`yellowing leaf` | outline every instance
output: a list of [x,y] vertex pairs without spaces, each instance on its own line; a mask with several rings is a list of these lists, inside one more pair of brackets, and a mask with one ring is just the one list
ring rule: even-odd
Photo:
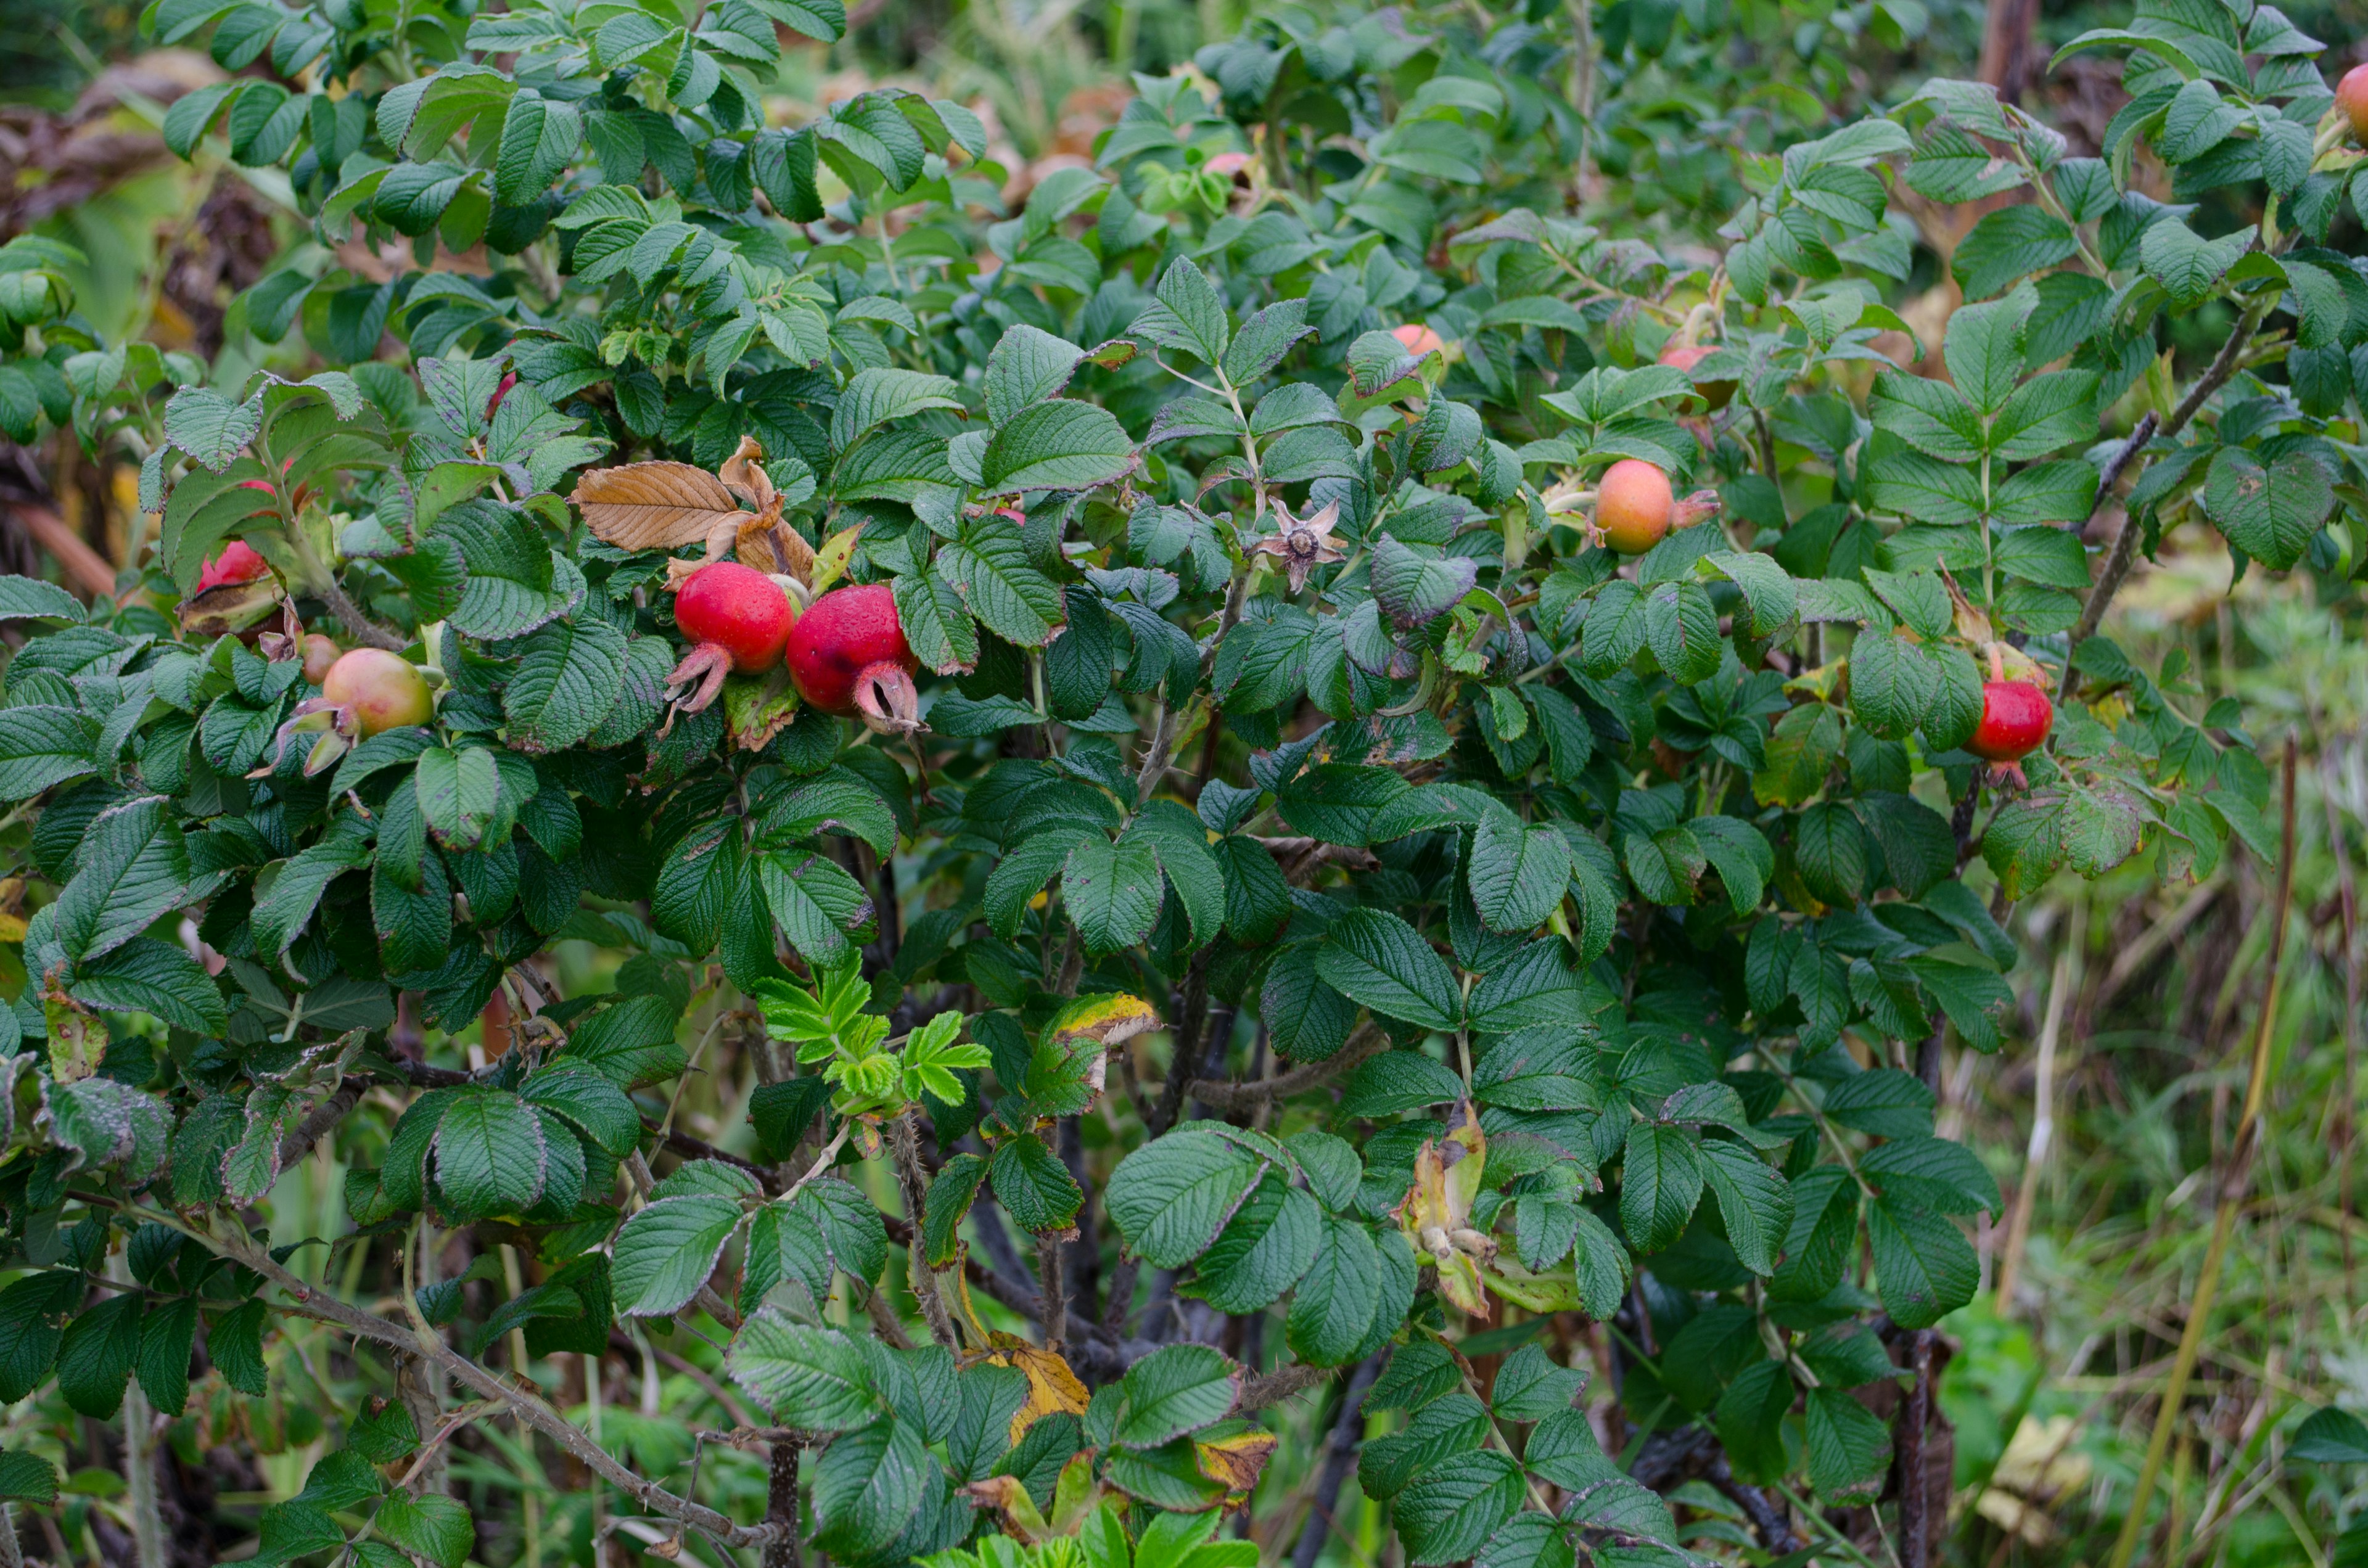
[[1046,1026],[1044,1039],[1065,1042],[1088,1037],[1106,1049],[1161,1026],[1160,1017],[1147,1003],[1135,995],[1116,993],[1088,995],[1065,1006]]
[[743,750],[760,751],[794,720],[800,699],[785,668],[777,668],[760,676],[726,677],[723,695],[728,734]]
[[1209,1440],[1195,1440],[1195,1449],[1202,1473],[1227,1490],[1229,1506],[1252,1491],[1279,1441],[1276,1433],[1252,1427]]
[[1045,1415],[1061,1412],[1083,1416],[1090,1395],[1069,1365],[1057,1353],[1035,1346],[1008,1335],[995,1334],[990,1342],[996,1347],[983,1358],[989,1364],[1017,1368],[1028,1381],[1029,1398],[1010,1420],[1009,1439],[1014,1445],[1035,1421]]
[[858,523],[835,534],[814,553],[811,570],[810,585],[814,594],[819,595],[844,575],[851,560],[852,552],[865,525]]

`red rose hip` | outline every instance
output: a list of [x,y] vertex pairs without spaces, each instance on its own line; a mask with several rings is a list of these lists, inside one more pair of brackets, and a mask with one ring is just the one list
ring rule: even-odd
[[1982,717],[1973,736],[1964,744],[1964,750],[1990,762],[2004,764],[2015,763],[2044,744],[2052,727],[2054,709],[2051,699],[2040,687],[2029,681],[1995,679],[1985,683]]
[[921,728],[913,675],[919,665],[904,635],[891,588],[882,585],[844,586],[822,596],[798,619],[790,635],[786,660],[803,700],[822,711],[845,716],[860,716],[868,727],[881,733],[909,733]]
[[233,540],[203,565],[197,585],[197,592],[201,593],[227,584],[241,584],[257,581],[269,574],[270,568],[262,556],[243,541]]
[[694,687],[689,695],[677,702],[682,711],[698,712],[715,701],[727,674],[756,674],[778,665],[797,612],[782,588],[768,574],[734,562],[718,562],[700,567],[684,581],[674,601],[677,627],[696,644],[666,678],[668,688]]

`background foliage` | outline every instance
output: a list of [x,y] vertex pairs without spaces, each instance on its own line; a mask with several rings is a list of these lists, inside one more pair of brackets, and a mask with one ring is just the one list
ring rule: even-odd
[[[2355,887],[2368,804],[2359,604],[2363,195],[2327,92],[2348,62],[2344,15],[2150,1],[2134,15],[1889,5],[1107,8],[354,5],[162,0],[141,17],[75,16],[5,120],[8,625],[0,757],[9,1057],[0,1471],[25,1554],[165,1562],[1985,1562],[2346,1560],[2361,1470],[2350,1176],[2361,1010]],[[566,500],[586,467],[665,458],[746,484],[751,440],[787,528],[738,539],[809,583],[888,582],[922,666],[928,731],[893,744],[744,676],[708,711],[670,714],[666,552],[602,543]],[[282,616],[433,670],[435,722],[314,751]],[[1587,539],[1592,481],[1617,458],[1650,460],[1722,508],[1626,564]],[[1991,650],[2062,696],[2052,742],[2010,786],[1964,753]],[[2200,1271],[2219,1282],[2194,1381],[2146,1452]],[[204,562],[239,538],[274,568],[263,586],[198,589]]]

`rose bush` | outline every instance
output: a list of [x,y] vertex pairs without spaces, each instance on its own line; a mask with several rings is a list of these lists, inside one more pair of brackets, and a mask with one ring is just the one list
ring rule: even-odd
[[[1851,1506],[1918,1563],[1947,1503],[1922,1466],[1932,1326],[1975,1291],[1969,1217],[2000,1209],[1992,1176],[1932,1116],[1944,1056],[1998,1048],[2010,905],[2060,872],[2193,878],[2274,836],[2244,715],[2100,632],[2115,592],[2172,529],[2217,530],[2240,571],[2336,570],[2364,521],[2351,413],[2368,331],[2351,131],[2307,39],[2275,10],[2156,1],[2070,48],[2119,53],[2129,97],[2095,158],[1985,87],[1944,79],[1823,134],[1734,150],[1717,254],[1574,217],[1585,179],[1645,159],[1579,110],[1617,51],[1582,14],[1283,14],[1140,89],[1088,167],[1054,168],[1007,213],[982,124],[960,105],[879,87],[785,127],[759,112],[780,29],[835,39],[837,0],[731,0],[704,10],[158,0],[145,25],[246,74],[180,97],[164,119],[176,151],[282,171],[313,231],[240,305],[284,369],[218,385],[191,359],[90,335],[40,243],[6,250],[6,417],[137,461],[160,531],[113,603],[10,578],[0,795],[30,896],[7,1049],[0,1398],[48,1387],[85,1415],[284,1395],[290,1314],[346,1335],[369,1386],[297,1496],[263,1512],[256,1561],[462,1562],[478,1537],[442,1474],[453,1430],[495,1416],[602,1490],[568,1549],[587,1561],[600,1527],[789,1563],[811,1547],[841,1562],[1064,1561],[1245,1562],[1208,1531],[1261,1483],[1278,1401],[1316,1402],[1345,1456],[1359,1411],[1406,1413],[1357,1460],[1410,1563],[1688,1562],[1666,1491],[1706,1478],[1771,1553],[1825,1540]],[[771,1453],[761,1496],[626,1462],[563,1408],[561,1359],[655,1335],[759,1418],[713,1437]],[[300,1279],[256,1208],[324,1141],[347,1165],[335,1285]],[[1900,202],[1976,210],[1950,264],[1964,302],[1928,343],[1891,304],[1922,262]],[[729,1049],[759,1072],[743,1128],[704,1142],[676,1125],[681,1081]],[[33,1454],[0,1456],[0,1489],[46,1501],[54,1478]],[[376,282],[336,244],[405,242],[414,263]],[[691,614],[693,573],[729,555],[733,603]],[[551,956],[572,942],[629,956],[581,986]],[[2201,360],[2164,353],[2174,317],[2219,324]],[[1582,1398],[1593,1367],[1617,1371],[1617,1407]],[[2017,682],[2012,734],[1975,737]],[[454,1229],[481,1264],[438,1278]]]

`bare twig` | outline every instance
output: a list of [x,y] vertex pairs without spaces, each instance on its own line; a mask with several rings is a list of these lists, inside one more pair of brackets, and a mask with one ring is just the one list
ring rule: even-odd
[[1334,1056],[1303,1065],[1270,1078],[1247,1084],[1204,1079],[1195,1080],[1188,1089],[1191,1096],[1216,1110],[1247,1110],[1322,1085],[1349,1070],[1387,1047],[1387,1037],[1370,1020],[1358,1029]]

